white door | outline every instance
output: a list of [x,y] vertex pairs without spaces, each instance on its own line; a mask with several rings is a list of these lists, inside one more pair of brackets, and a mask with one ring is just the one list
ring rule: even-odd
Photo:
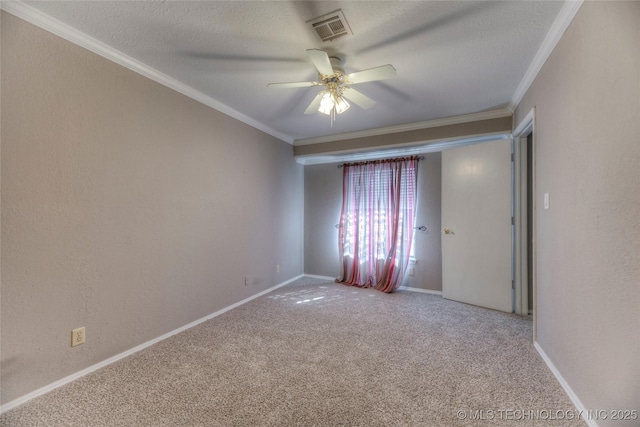
[[504,139],[445,150],[442,154],[442,254],[443,297],[448,299],[508,312],[512,312],[511,257],[511,153],[510,140]]

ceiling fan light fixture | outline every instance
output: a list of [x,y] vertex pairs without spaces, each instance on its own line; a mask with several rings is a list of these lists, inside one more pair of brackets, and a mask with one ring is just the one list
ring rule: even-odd
[[334,99],[332,95],[329,91],[326,91],[321,100],[318,110],[320,112],[327,115],[330,115],[334,107]]
[[350,105],[345,98],[338,94],[338,92],[334,90],[329,90],[324,93],[321,99],[318,109],[319,112],[328,115],[337,114],[341,114],[349,109]]
[[346,101],[346,99],[341,96],[340,96],[336,98],[335,103],[336,114],[341,114],[346,111],[350,108],[350,104]]

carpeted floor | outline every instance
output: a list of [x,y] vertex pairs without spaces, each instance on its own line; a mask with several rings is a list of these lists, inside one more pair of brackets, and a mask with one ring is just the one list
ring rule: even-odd
[[571,418],[574,407],[532,345],[532,322],[520,317],[445,300],[438,296],[407,291],[390,294],[304,278],[154,345],[1,415],[0,426],[58,426],[395,426],[585,426],[583,421]]

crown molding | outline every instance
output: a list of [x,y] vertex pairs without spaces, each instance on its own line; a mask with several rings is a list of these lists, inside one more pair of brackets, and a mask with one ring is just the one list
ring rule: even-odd
[[571,0],[565,2],[558,15],[552,24],[551,27],[528,69],[513,95],[509,104],[508,109],[513,112],[516,108],[535,79],[546,61],[570,24],[583,3],[583,0]]
[[504,109],[494,110],[483,112],[468,114],[406,124],[366,130],[312,138],[298,139],[293,142],[293,146],[299,146],[330,142],[395,133],[464,123],[498,118],[507,117],[512,115],[512,111],[506,108]]
[[506,108],[502,109],[387,127],[312,138],[295,139],[251,118],[205,94],[119,51],[36,9],[20,0],[2,0],[0,4],[0,9],[118,64],[218,111],[272,136],[295,146],[321,143],[416,130],[508,116],[513,113],[583,3],[583,0],[574,0],[566,1],[551,27],[537,53]]
[[8,1],[0,1],[0,8],[5,11],[15,16],[88,50],[154,81],[248,125],[283,141],[293,144],[293,138],[279,132],[249,117],[205,94],[135,59],[100,41],[50,16],[19,0],[12,0]]

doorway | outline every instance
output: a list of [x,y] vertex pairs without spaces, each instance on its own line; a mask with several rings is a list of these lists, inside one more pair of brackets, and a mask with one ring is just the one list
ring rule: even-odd
[[533,316],[533,327],[534,341],[536,337],[536,261],[535,228],[536,208],[535,191],[535,111],[533,108],[513,132],[514,184],[514,287],[515,294],[514,310],[518,315]]

